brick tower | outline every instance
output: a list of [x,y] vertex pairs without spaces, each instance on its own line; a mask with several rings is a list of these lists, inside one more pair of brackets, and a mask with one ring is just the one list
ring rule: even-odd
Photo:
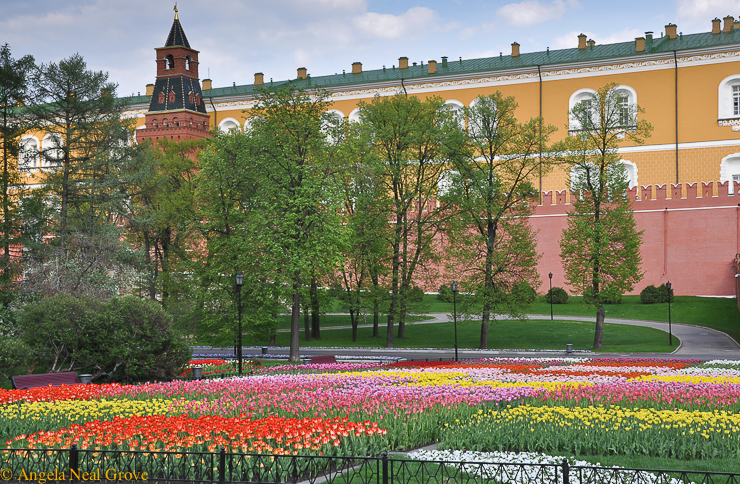
[[145,117],[145,128],[137,129],[136,136],[138,143],[148,139],[155,141],[162,138],[169,138],[173,140],[182,140],[209,137],[210,122],[205,106],[199,81],[198,66],[198,51],[192,49],[179,21],[177,8],[175,6],[175,18],[164,47],[156,48],[157,75],[151,98],[149,109]]

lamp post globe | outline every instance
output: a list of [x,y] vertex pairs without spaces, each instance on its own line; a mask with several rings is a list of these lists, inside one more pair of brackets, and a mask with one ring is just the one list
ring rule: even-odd
[[453,309],[454,331],[454,336],[455,358],[455,362],[459,361],[458,352],[457,324],[456,311],[456,295],[458,291],[458,285],[456,281],[451,284],[451,289],[453,293]]

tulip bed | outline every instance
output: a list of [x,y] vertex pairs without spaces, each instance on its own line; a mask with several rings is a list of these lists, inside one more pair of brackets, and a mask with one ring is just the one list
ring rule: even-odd
[[[84,449],[157,452],[171,450],[212,452],[223,447],[229,452],[293,455],[374,455],[383,450],[405,450],[438,441],[443,449],[488,452],[536,452],[548,454],[649,456],[676,459],[740,459],[740,364],[728,361],[557,358],[553,359],[488,359],[460,363],[416,362],[313,365],[255,368],[251,377],[130,385],[85,385],[25,390],[0,390],[0,448],[67,448],[74,443]],[[214,359],[209,364],[217,368],[223,364]]]

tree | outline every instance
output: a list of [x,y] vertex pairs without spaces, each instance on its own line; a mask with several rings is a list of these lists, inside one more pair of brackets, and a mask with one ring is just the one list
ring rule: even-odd
[[199,332],[213,340],[231,343],[237,333],[236,326],[237,318],[235,274],[244,275],[244,284],[241,289],[243,330],[257,337],[274,337],[279,310],[280,286],[272,282],[278,270],[275,259],[264,252],[261,243],[262,217],[259,212],[262,207],[260,198],[258,157],[252,152],[253,144],[250,135],[233,131],[228,133],[216,133],[201,153],[199,160],[200,170],[195,180],[196,217],[199,222],[195,228],[203,241],[191,265],[195,279],[192,292],[201,316],[201,325]]
[[461,275],[464,290],[475,295],[466,298],[466,311],[481,314],[480,349],[487,348],[489,322],[501,313],[513,316],[521,315],[527,303],[520,290],[523,284],[538,287],[536,240],[527,220],[539,200],[539,194],[532,181],[541,170],[547,171],[553,162],[540,156],[549,136],[555,129],[551,126],[543,126],[540,117],[521,124],[514,115],[518,105],[513,97],[506,97],[497,92],[487,97],[479,96],[467,111],[468,124],[466,156],[453,158],[452,169],[441,182],[439,189],[448,191],[444,197],[454,209],[455,216],[450,217],[448,250],[451,255],[451,269]]
[[436,184],[444,168],[443,162],[459,154],[461,141],[460,128],[440,98],[421,99],[399,95],[384,97],[377,96],[369,103],[359,102],[361,122],[354,142],[371,147],[365,162],[371,163],[381,188],[378,192],[389,211],[389,222],[393,225],[387,240],[390,255],[390,303],[386,347],[393,347],[394,320],[398,318],[398,338],[405,338],[405,322],[407,310],[407,296],[415,279],[422,273],[425,265],[437,259],[439,251],[435,241],[444,223],[445,207],[433,204],[432,200],[436,198]]
[[119,188],[121,170],[129,155],[130,121],[123,118],[124,100],[116,97],[116,85],[108,81],[108,73],[88,71],[85,61],[78,53],[59,62],[39,66],[33,76],[34,90],[25,107],[30,121],[41,127],[46,134],[42,143],[42,182],[59,206],[54,233],[58,238],[57,245],[66,251],[70,234],[75,231],[93,234],[99,223],[113,223],[117,211],[112,208],[124,195]]
[[629,183],[624,165],[620,160],[618,149],[621,139],[641,145],[652,130],[652,125],[636,116],[643,112],[637,105],[628,105],[625,97],[612,83],[600,88],[591,99],[576,105],[569,114],[576,129],[554,149],[570,171],[570,185],[575,199],[571,200],[572,208],[567,215],[567,224],[560,242],[562,259],[567,281],[570,286],[589,296],[589,301],[596,313],[596,326],[593,350],[602,349],[604,315],[601,308],[605,295],[630,291],[642,278],[640,249],[642,232],[637,231],[631,204],[626,192]]
[[33,56],[26,56],[17,60],[11,57],[10,45],[6,44],[0,48],[0,134],[0,142],[2,154],[2,165],[0,173],[0,302],[4,308],[8,306],[12,297],[20,268],[21,257],[20,248],[24,243],[24,235],[22,219],[19,210],[19,205],[26,192],[26,186],[22,172],[25,168],[23,160],[37,161],[37,153],[29,145],[26,151],[22,150],[21,139],[32,127],[22,112],[23,106],[27,99],[30,88],[28,80],[35,66]]
[[146,291],[150,299],[157,299],[158,293],[164,306],[168,307],[171,300],[177,300],[185,284],[182,275],[191,257],[190,252],[196,244],[194,228],[196,223],[194,195],[197,168],[195,156],[205,145],[204,139],[177,141],[171,141],[165,137],[157,143],[146,142],[136,146],[131,161],[124,172],[126,195],[125,219],[130,241],[141,248],[146,272]]
[[[333,174],[334,152],[328,148],[327,135],[322,128],[328,122],[326,94],[321,91],[305,92],[289,85],[275,90],[263,90],[258,93],[258,104],[248,112],[254,121],[244,137],[244,145],[235,149],[226,159],[234,155],[245,160],[247,168],[240,174],[239,187],[225,197],[214,200],[230,207],[228,211],[219,208],[221,215],[248,216],[250,227],[247,232],[237,232],[232,246],[247,242],[257,248],[255,257],[268,259],[271,272],[254,272],[267,278],[292,301],[291,326],[290,361],[299,361],[299,345],[301,297],[307,285],[311,283],[314,271],[319,274],[336,263],[339,238],[339,204],[338,191]],[[226,230],[226,224],[221,223],[219,231]],[[235,268],[233,259],[227,263]]]

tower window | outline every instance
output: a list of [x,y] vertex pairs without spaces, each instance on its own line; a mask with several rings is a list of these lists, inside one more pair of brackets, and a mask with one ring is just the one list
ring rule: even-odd
[[194,94],[191,90],[188,94],[188,98],[190,103],[193,103],[194,101]]
[[174,69],[175,65],[174,58],[171,54],[165,57],[166,67],[166,69]]
[[195,99],[195,103],[196,105],[200,105],[201,103],[201,98],[200,94],[196,94]]
[[190,71],[191,69],[191,63],[192,59],[191,56],[188,55],[186,58],[186,70]]
[[733,111],[733,116],[740,116],[740,85],[733,85],[732,88]]
[[170,91],[169,96],[169,101],[170,103],[175,102],[175,96],[176,96],[174,91]]
[[158,101],[160,104],[164,103],[165,100],[165,96],[163,92],[160,92],[158,95]]

